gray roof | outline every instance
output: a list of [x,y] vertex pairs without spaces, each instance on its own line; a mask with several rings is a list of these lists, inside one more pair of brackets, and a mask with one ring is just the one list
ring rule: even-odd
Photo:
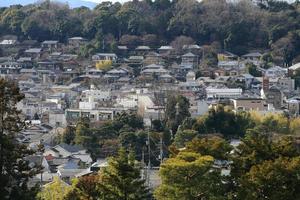
[[195,57],[196,55],[190,52],[188,53],[187,53],[181,56],[184,57]]
[[43,50],[40,48],[31,48],[27,50],[26,49],[25,53],[39,53]]
[[85,149],[81,146],[79,145],[70,145],[63,143],[56,145],[59,146],[68,151],[69,152],[74,153],[72,152],[77,152]]
[[58,42],[59,41],[49,40],[47,41],[45,41],[41,44],[57,44]]
[[260,57],[263,55],[261,53],[257,52],[253,52],[251,53],[247,53],[249,54],[242,55],[242,57]]
[[171,46],[162,46],[158,49],[161,50],[172,50],[175,49]]
[[138,50],[150,50],[150,47],[148,46],[139,46],[135,49]]

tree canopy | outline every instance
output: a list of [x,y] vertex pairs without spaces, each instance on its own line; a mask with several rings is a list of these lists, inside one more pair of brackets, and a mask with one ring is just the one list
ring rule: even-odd
[[83,7],[71,9],[66,5],[46,2],[24,6],[13,6],[1,9],[0,16],[1,35],[14,34],[23,39],[48,40],[56,39],[62,41],[66,41],[68,37],[81,36],[93,40],[88,49],[101,50],[100,45],[105,40],[105,51],[110,49],[110,44],[115,42],[132,47],[142,44],[153,47],[171,42],[176,48],[181,46],[183,40],[187,44],[197,43],[203,46],[218,43],[223,49],[231,51],[240,55],[252,49],[271,49],[271,55],[276,63],[289,66],[300,53],[299,44],[300,40],[299,33],[300,27],[298,21],[300,17],[299,2],[291,3],[267,0],[260,4],[256,5],[251,1],[245,0],[236,2],[221,0],[200,1],[192,0],[181,0],[175,1],[165,0],[145,1],[131,1],[123,4],[107,2],[101,3],[93,10]]

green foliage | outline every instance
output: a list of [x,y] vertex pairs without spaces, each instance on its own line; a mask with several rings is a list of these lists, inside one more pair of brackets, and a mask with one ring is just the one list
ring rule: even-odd
[[285,158],[281,157],[273,161],[267,160],[260,164],[252,167],[249,172],[247,172],[243,178],[243,187],[239,194],[239,197],[246,200],[255,199],[274,199],[279,200],[294,199],[298,199],[300,194],[300,183],[299,179],[300,167],[300,156],[293,158]]
[[184,147],[186,143],[190,141],[198,135],[197,131],[191,130],[178,130],[175,136],[174,143],[176,147],[180,148]]
[[257,68],[254,64],[250,63],[248,64],[247,65],[248,69],[248,73],[255,77],[261,77],[262,76],[262,72],[257,70]]
[[66,192],[68,193],[62,196],[64,196],[64,200],[87,200],[85,199],[91,200],[95,200],[99,198],[100,194],[99,189],[98,191],[97,186],[99,182],[99,175],[91,175],[87,176],[84,176],[77,179],[73,179],[71,189],[68,188],[68,189]]
[[165,116],[166,126],[174,132],[172,133],[176,133],[178,126],[188,117],[190,117],[190,114],[189,109],[190,105],[189,100],[185,97],[180,95],[176,96],[170,95],[167,99],[167,103],[166,107]]
[[15,83],[0,78],[0,145],[0,193],[1,199],[33,199],[34,194],[36,187],[29,189],[27,186],[28,180],[40,172],[40,166],[29,167],[29,161],[25,157],[33,155],[35,152],[29,149],[26,145],[16,142],[16,134],[20,132],[24,128],[25,124],[23,120],[21,120],[20,115],[21,112],[17,110],[16,105],[19,101],[23,99],[23,95],[20,93],[19,89]]
[[155,190],[155,198],[159,200],[171,200],[180,199],[184,200],[209,199],[222,199],[223,192],[220,186],[220,175],[218,171],[211,171],[212,166],[214,159],[210,156],[203,156],[197,153],[187,152],[181,152],[175,157],[169,159],[162,164],[160,170],[160,175],[162,180],[162,184]]
[[298,194],[300,183],[297,177],[299,164],[300,155],[295,143],[292,138],[286,137],[277,139],[272,137],[272,134],[267,133],[262,130],[251,130],[242,141],[235,153],[232,160],[233,160],[231,175],[233,190],[237,199],[295,199]]
[[196,138],[186,144],[186,151],[191,152],[199,153],[202,155],[209,155],[219,160],[228,160],[230,157],[230,153],[232,149],[232,148],[228,143],[227,141],[219,137],[214,136],[214,137],[205,138],[199,139],[201,138]]
[[[216,63],[216,52],[220,48],[228,50],[240,55],[253,48],[266,49],[271,49],[271,53],[276,64],[290,65],[292,61],[299,53],[299,33],[300,27],[298,21],[300,15],[299,3],[289,4],[285,2],[267,1],[268,5],[255,6],[249,1],[232,2],[220,0],[203,1],[187,0],[172,1],[168,0],[150,1],[142,1],[126,2],[125,4],[106,2],[101,3],[93,10],[82,8],[70,9],[65,5],[48,2],[44,2],[37,5],[15,6],[0,10],[0,20],[1,34],[15,34],[21,38],[25,37],[41,41],[55,39],[66,41],[67,37],[82,36],[95,41],[91,44],[96,48],[85,48],[82,55],[98,49],[99,45],[93,45],[100,41],[98,35],[106,36],[111,35],[114,40],[131,48],[142,44],[154,47],[166,42],[172,43],[179,52],[183,43],[211,44],[210,47],[217,43],[219,48],[204,48],[204,58],[202,64],[213,67]],[[105,52],[116,48],[116,42],[108,41],[105,45]]]
[[240,136],[244,135],[247,129],[252,127],[255,125],[251,118],[250,114],[245,112],[243,112],[235,114],[233,111],[229,110],[225,110],[225,108],[224,107],[220,105],[214,109],[211,109],[207,115],[203,117],[200,117],[197,121],[193,126],[193,129],[197,130],[200,134],[203,133],[220,133],[224,135],[225,137]]
[[44,200],[54,200],[52,199],[60,200],[64,200],[66,196],[71,189],[71,187],[67,184],[58,178],[56,176],[53,181],[45,186],[37,195],[37,199]]
[[100,199],[107,200],[123,199],[125,200],[148,199],[150,196],[148,189],[144,185],[144,180],[141,180],[139,168],[135,164],[134,156],[132,152],[128,154],[123,147],[121,148],[117,157],[111,158],[109,161],[109,166],[103,169],[100,173],[100,181],[98,186],[100,193]]
[[67,126],[64,131],[61,137],[61,141],[62,143],[71,144],[74,142],[76,134],[75,136],[75,132],[76,130],[75,128],[71,126]]

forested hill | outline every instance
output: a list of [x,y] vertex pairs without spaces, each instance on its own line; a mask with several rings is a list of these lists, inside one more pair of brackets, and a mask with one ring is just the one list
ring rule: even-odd
[[[68,4],[71,8],[74,8],[84,6],[91,8],[93,8],[98,4],[89,1],[87,0],[51,0],[52,2],[56,2],[64,4]],[[25,5],[42,2],[42,0],[2,0],[4,1],[0,1],[0,7],[9,7],[9,6],[18,4],[21,5]]]
[[129,44],[133,46],[141,44],[153,46],[168,44],[177,37],[182,35],[190,37],[190,40],[200,45],[208,45],[214,48],[225,49],[240,55],[254,49],[270,49],[274,60],[279,60],[290,65],[300,53],[300,3],[289,4],[285,2],[271,0],[267,1],[261,0],[262,4],[256,6],[249,0],[243,0],[236,3],[230,3],[225,0],[204,0],[200,2],[193,0],[157,0],[153,2],[149,0],[139,1],[135,0],[124,4],[104,2],[91,10],[85,7],[71,9],[66,6],[48,3],[49,1],[37,5],[15,6],[0,9],[0,30],[1,35],[13,34],[18,35],[20,39],[50,40],[54,38],[64,42],[68,37],[81,36],[93,40],[93,44],[96,51],[103,39],[108,44]]

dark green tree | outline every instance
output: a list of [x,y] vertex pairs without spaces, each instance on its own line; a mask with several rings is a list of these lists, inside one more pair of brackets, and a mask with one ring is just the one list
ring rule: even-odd
[[175,134],[179,125],[188,117],[190,117],[190,113],[189,111],[190,105],[189,100],[185,97],[180,95],[176,96],[172,95],[169,95],[167,99],[166,109],[165,114],[165,118],[166,126],[170,129],[172,130],[173,134]]
[[102,200],[113,200],[117,199],[124,200],[137,200],[135,199],[143,200],[149,199],[150,196],[149,191],[144,184],[144,180],[141,179],[140,173],[140,169],[136,165],[133,152],[127,153],[123,147],[119,151],[118,156],[110,159],[109,162],[108,167],[104,168],[100,173],[100,181],[98,187],[101,193],[100,198]]
[[20,93],[19,89],[15,83],[0,78],[0,193],[1,199],[34,199],[33,189],[28,189],[27,184],[29,179],[39,172],[39,168],[31,168],[28,161],[24,158],[27,156],[33,155],[34,152],[27,147],[26,145],[18,143],[16,140],[16,134],[20,132],[24,127],[24,123],[20,117],[21,112],[17,110],[16,105],[24,96]]

